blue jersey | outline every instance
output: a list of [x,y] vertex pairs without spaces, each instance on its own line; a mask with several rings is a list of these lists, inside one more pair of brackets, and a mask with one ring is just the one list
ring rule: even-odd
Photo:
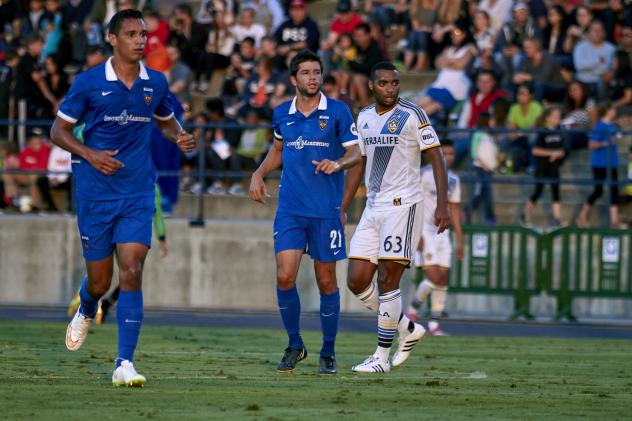
[[611,123],[606,123],[600,120],[594,127],[592,133],[591,131],[590,139],[595,141],[604,142],[609,141],[610,142],[609,146],[601,148],[593,149],[591,155],[591,167],[596,168],[618,168],[617,143],[617,134],[619,130],[615,124]]
[[163,120],[170,119],[173,115],[173,108],[168,95],[168,82],[163,74],[140,65],[140,74],[130,90],[118,79],[110,60],[78,75],[61,105],[57,116],[71,123],[84,125],[83,138],[86,145],[95,150],[119,150],[114,157],[125,165],[112,175],[104,175],[78,156],[72,158],[72,169],[76,182],[76,195],[78,199],[93,200],[110,200],[154,195],[154,184],[157,177],[150,151],[150,136],[153,117]]
[[296,98],[275,108],[272,122],[275,140],[283,142],[283,167],[279,195],[278,212],[317,218],[334,218],[340,216],[344,181],[344,172],[339,172],[329,175],[322,173],[316,174],[312,160],[320,161],[324,159],[337,160],[345,154],[345,148],[358,143],[357,133],[352,115],[347,105],[339,101],[326,97],[322,92],[318,108],[307,117],[303,116],[296,108]]

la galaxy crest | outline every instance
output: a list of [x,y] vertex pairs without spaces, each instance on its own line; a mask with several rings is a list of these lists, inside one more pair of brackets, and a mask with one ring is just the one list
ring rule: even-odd
[[326,129],[326,128],[328,125],[329,120],[329,116],[325,115],[321,115],[320,117],[319,115],[319,127],[321,131]]
[[399,123],[398,122],[396,119],[392,119],[388,121],[387,125],[389,132],[393,133],[397,131]]

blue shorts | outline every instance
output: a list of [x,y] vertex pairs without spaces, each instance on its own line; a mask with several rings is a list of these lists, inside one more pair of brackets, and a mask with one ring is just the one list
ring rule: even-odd
[[450,92],[446,88],[441,88],[429,87],[426,91],[426,95],[430,97],[434,101],[442,105],[443,109],[447,111],[451,110],[455,106],[457,102]]
[[153,196],[102,201],[77,200],[77,219],[81,240],[84,259],[89,261],[100,260],[110,256],[115,249],[115,245],[119,243],[140,243],[150,247],[152,236],[152,225],[155,208],[155,197]]
[[274,223],[274,234],[275,254],[285,250],[303,250],[311,256],[315,261],[324,262],[333,262],[345,259],[347,255],[344,228],[340,218],[318,218],[306,217],[289,214],[277,214]]

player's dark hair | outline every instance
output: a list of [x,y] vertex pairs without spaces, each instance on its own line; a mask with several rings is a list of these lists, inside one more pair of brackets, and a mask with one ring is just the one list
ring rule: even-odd
[[386,61],[382,61],[375,64],[372,68],[370,74],[371,80],[374,81],[376,77],[376,73],[379,71],[383,70],[392,71],[397,71],[397,67],[393,64],[390,62]]
[[292,59],[290,63],[290,75],[296,77],[298,71],[299,65],[305,62],[313,61],[318,63],[322,71],[322,63],[319,56],[313,52],[307,49],[305,49],[298,52]]
[[440,141],[442,147],[454,147],[454,141],[448,138],[444,138],[446,139],[442,139],[441,142]]
[[143,14],[139,11],[135,9],[127,9],[118,12],[112,17],[109,23],[108,28],[108,32],[111,34],[118,35],[122,26],[123,21],[132,19],[137,20],[143,20]]

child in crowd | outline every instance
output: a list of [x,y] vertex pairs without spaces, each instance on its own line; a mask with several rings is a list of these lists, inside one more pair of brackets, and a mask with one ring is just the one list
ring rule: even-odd
[[477,178],[476,182],[470,191],[466,214],[467,223],[471,222],[472,212],[476,210],[482,200],[485,213],[485,223],[494,225],[496,222],[493,206],[493,198],[491,181],[494,172],[497,166],[498,152],[495,141],[491,134],[485,129],[490,127],[490,113],[483,112],[478,115],[477,122],[478,130],[473,133],[471,143],[471,155],[472,161]]
[[[603,185],[608,179],[612,182],[618,182],[618,169],[617,140],[620,136],[619,128],[614,122],[617,115],[617,109],[612,103],[606,102],[598,105],[598,121],[590,135],[589,148],[591,152],[591,166],[595,183],[593,191],[587,199],[577,219],[577,225],[581,227],[589,227],[588,219],[590,211],[596,201],[603,193]],[[610,225],[615,228],[619,226],[619,193],[617,184],[610,184]]]
[[[550,183],[553,204],[552,209],[554,225],[558,226],[562,226],[559,186],[559,169],[565,156],[565,149],[566,143],[563,135],[559,130],[562,114],[560,108],[552,107],[546,110],[542,116],[540,126],[544,126],[544,131],[538,133],[536,142],[532,150],[532,154],[536,158],[535,179],[544,178],[551,179]],[[538,181],[535,186],[535,191],[525,205],[522,213],[520,217],[520,223],[525,224],[530,223],[532,213],[537,202],[543,190],[545,183]]]

